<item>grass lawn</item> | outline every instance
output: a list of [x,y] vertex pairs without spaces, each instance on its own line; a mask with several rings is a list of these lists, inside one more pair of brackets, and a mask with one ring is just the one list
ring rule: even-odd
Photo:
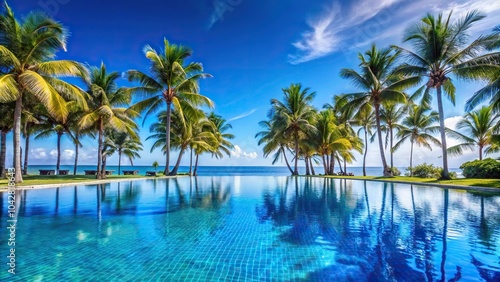
[[[95,181],[98,180],[92,175],[32,175],[27,175],[23,177],[24,182],[16,186],[28,186],[37,185],[56,184],[75,183]],[[150,178],[141,175],[110,175],[105,178],[111,180],[120,179],[148,178]],[[5,188],[8,184],[8,179],[0,179],[0,188]]]
[[327,176],[325,177],[338,178],[376,180],[386,181],[403,182],[417,183],[439,184],[448,185],[471,186],[499,188],[500,188],[500,179],[462,179],[442,180],[438,180],[434,178],[423,178],[402,176],[392,177],[358,176]]

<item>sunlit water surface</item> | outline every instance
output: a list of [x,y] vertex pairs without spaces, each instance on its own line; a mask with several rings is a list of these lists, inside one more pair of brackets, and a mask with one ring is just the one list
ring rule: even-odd
[[285,281],[500,281],[500,194],[485,194],[412,185],[315,178],[234,176],[160,179],[17,192],[16,275],[8,274],[7,193],[1,196],[0,281]]

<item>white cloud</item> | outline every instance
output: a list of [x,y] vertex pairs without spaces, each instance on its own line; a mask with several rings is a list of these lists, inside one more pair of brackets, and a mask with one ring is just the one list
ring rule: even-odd
[[43,148],[35,148],[30,150],[33,157],[33,158],[38,159],[44,160],[48,159],[48,157],[45,149]]
[[231,157],[240,158],[252,159],[256,159],[258,156],[259,155],[255,152],[252,152],[248,153],[241,149],[240,146],[236,145],[234,145],[234,147],[232,151],[231,152]]
[[57,150],[51,150],[49,154],[50,154],[50,155],[53,159],[57,158]]
[[66,149],[62,152],[62,154],[61,158],[64,160],[73,160],[75,156],[75,152],[74,150]]
[[444,121],[445,127],[449,128],[453,130],[456,130],[457,128],[456,126],[459,121],[462,120],[462,116],[453,116],[455,117],[450,117],[445,119]]
[[331,7],[324,9],[323,13],[308,22],[310,29],[301,34],[301,39],[291,44],[296,48],[296,53],[289,56],[289,63],[297,64],[313,60],[327,55],[337,51],[343,51],[347,60],[355,60],[357,52],[363,52],[366,46],[373,43],[378,43],[386,46],[390,44],[401,44],[402,36],[405,29],[413,23],[417,23],[428,11],[434,14],[441,13],[446,16],[453,9],[453,19],[464,16],[467,12],[476,9],[486,14],[486,18],[474,24],[470,31],[472,40],[480,34],[489,33],[500,21],[500,1],[485,1],[461,0],[455,1],[443,0],[425,1],[391,0],[375,1],[359,0],[346,4],[334,1]]
[[297,50],[296,54],[288,56],[290,64],[297,64],[320,58],[336,51],[341,47],[341,43],[346,39],[354,35],[352,31],[348,30],[360,25],[371,19],[384,9],[394,4],[398,0],[388,0],[376,2],[372,1],[361,0],[351,4],[350,8],[341,6],[338,1],[334,1],[331,6],[327,8],[323,14],[311,20],[307,20],[310,30],[302,33],[302,38],[292,44]]
[[253,109],[247,112],[241,114],[232,118],[228,119],[228,121],[233,121],[244,118],[251,115],[252,114],[258,109],[256,108]]

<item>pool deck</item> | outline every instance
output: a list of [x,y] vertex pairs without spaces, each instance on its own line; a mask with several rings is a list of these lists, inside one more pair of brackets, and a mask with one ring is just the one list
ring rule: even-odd
[[[187,175],[179,175],[175,176],[158,176],[154,178],[139,177],[135,178],[130,178],[108,179],[94,180],[66,183],[41,184],[37,185],[16,185],[15,188],[17,190],[23,190],[42,189],[57,188],[73,186],[86,185],[94,185],[110,183],[119,182],[124,182],[140,180],[157,179],[169,178],[182,177]],[[0,193],[8,190],[7,186],[0,187]]]
[[360,181],[366,181],[383,182],[394,183],[414,185],[435,187],[451,189],[470,190],[478,191],[483,192],[491,192],[500,193],[500,187],[498,188],[475,186],[458,185],[450,184],[429,183],[425,182],[416,182],[400,180],[394,180],[368,179],[353,177],[340,177],[318,176],[316,177],[335,179],[355,180]]

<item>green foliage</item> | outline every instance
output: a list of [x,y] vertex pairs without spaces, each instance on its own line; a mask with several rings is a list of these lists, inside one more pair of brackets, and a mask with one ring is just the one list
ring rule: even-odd
[[154,168],[156,172],[157,167],[158,169],[159,163],[156,161],[154,161],[152,165]]
[[[409,176],[411,171],[413,172],[412,175],[413,177],[428,178],[433,178],[440,179],[444,170],[440,167],[437,167],[431,164],[424,163],[411,168],[407,168],[406,171],[405,176]],[[457,176],[455,172],[450,172],[449,175],[452,179],[456,178]]]
[[463,175],[467,178],[481,178],[500,179],[500,162],[491,158],[486,158],[488,159],[471,161],[465,163],[460,166],[463,172]]
[[392,167],[391,170],[391,171],[394,177],[395,176],[399,176],[401,175],[401,171],[397,168],[396,167]]

